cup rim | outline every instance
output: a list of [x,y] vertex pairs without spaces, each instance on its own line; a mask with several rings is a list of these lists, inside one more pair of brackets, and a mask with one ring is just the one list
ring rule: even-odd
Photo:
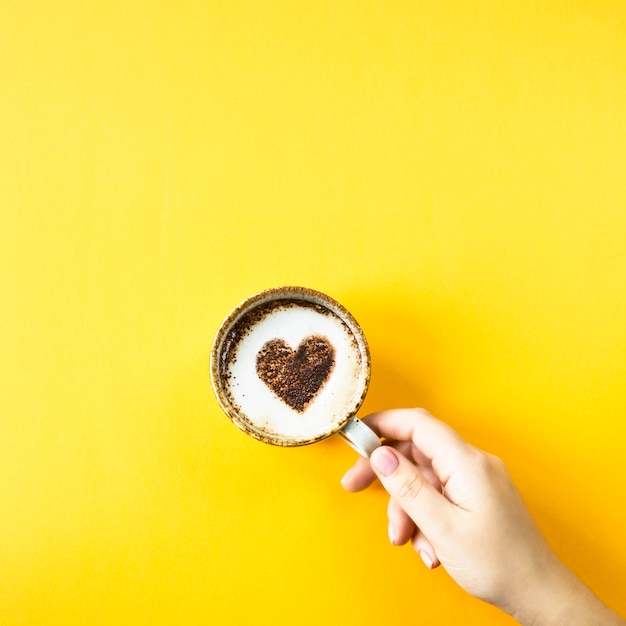
[[[362,329],[352,314],[338,301],[324,293],[310,288],[298,286],[283,286],[265,289],[245,298],[230,311],[219,326],[212,343],[210,362],[210,375],[214,394],[221,408],[236,426],[257,440],[277,446],[293,447],[311,444],[324,439],[341,430],[360,408],[368,391],[371,374],[370,354],[368,344]],[[347,325],[357,342],[361,358],[361,372],[359,378],[360,394],[354,393],[351,404],[346,409],[344,416],[336,422],[326,431],[312,436],[302,437],[285,437],[264,431],[242,416],[230,402],[221,384],[220,367],[220,358],[225,338],[236,322],[249,310],[273,300],[299,300],[322,305],[336,315]]]

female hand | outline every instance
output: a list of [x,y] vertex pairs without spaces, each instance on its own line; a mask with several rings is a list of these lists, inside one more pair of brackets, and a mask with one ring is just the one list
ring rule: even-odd
[[342,483],[347,491],[364,490],[377,476],[390,496],[388,510],[390,539],[395,546],[411,542],[429,568],[442,565],[457,583],[471,594],[503,609],[525,624],[590,623],[583,621],[586,609],[594,619],[604,619],[603,624],[624,624],[622,620],[604,606],[562,563],[550,548],[531,516],[502,461],[496,457],[470,445],[448,426],[421,409],[398,409],[372,414],[363,420],[387,441],[367,459],[361,459],[344,476]]

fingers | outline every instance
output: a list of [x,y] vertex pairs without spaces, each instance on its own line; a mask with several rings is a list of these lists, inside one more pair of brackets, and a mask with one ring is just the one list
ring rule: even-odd
[[450,427],[422,409],[395,409],[371,414],[363,420],[382,437],[400,441],[412,441],[416,448],[417,454],[428,460],[440,481],[444,485],[454,471],[464,466],[472,456],[473,448],[466,442]]
[[383,446],[374,450],[370,458],[371,465],[387,492],[407,514],[421,531],[436,545],[436,540],[449,527],[455,512],[453,504],[448,500],[425,478],[420,469],[407,459],[399,452],[388,446]]
[[386,438],[401,441],[413,441],[419,450],[430,459],[436,458],[437,453],[449,448],[462,451],[470,447],[452,428],[423,409],[416,408],[408,409],[395,409],[373,413],[362,419],[380,435]]
[[440,562],[431,543],[428,540],[421,530],[417,529],[416,530],[412,538],[412,545],[415,551],[418,552],[424,563],[429,569],[433,569],[439,566]]
[[347,491],[359,491],[370,485],[378,477],[391,498],[388,506],[389,536],[392,545],[402,545],[410,541],[426,565],[431,569],[437,567],[440,563],[434,546],[445,539],[445,533],[453,526],[456,507],[441,491],[453,474],[471,466],[471,462],[475,455],[475,449],[467,443],[451,428],[422,409],[397,409],[372,414],[363,420],[385,439],[385,445],[375,450],[369,459],[360,458],[342,479],[342,484]]
[[413,536],[416,530],[415,524],[408,515],[394,499],[390,498],[388,505],[387,512],[389,523],[388,530],[390,542],[394,545],[399,546],[406,544]]
[[[361,457],[354,463],[356,464],[346,472],[341,480],[341,484],[346,491],[353,492],[361,491],[371,485],[376,479],[376,474],[372,469],[368,459]],[[406,456],[410,455],[410,451],[413,446],[412,442],[396,442],[388,441],[386,445],[391,445],[401,451]],[[437,480],[431,470],[428,470],[434,481]]]
[[376,478],[376,474],[372,469],[368,459],[360,457],[352,468],[351,468],[346,472],[341,480],[341,484],[346,491],[351,492],[361,491],[370,485]]
[[415,550],[420,556],[429,569],[433,569],[440,565],[439,560],[432,545],[421,530],[417,527],[413,521],[395,499],[390,498],[388,506],[389,532],[389,538],[392,545],[399,546],[403,545],[410,541]]

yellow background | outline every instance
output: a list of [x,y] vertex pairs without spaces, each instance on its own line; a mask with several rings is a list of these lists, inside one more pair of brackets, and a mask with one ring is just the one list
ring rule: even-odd
[[221,414],[210,388],[208,369],[211,340],[222,318],[238,301],[263,288],[293,283],[319,289],[340,300],[359,320],[371,344],[373,380],[362,414],[388,407],[423,405],[446,420],[471,441],[504,457],[542,528],[561,557],[608,603],[626,614],[625,468],[626,418],[626,9],[623,1],[475,2],[351,1],[2,1],[0,11],[0,620],[4,624],[511,624],[513,620],[461,592],[442,569],[429,573],[409,547],[393,548],[387,543],[386,499],[380,487],[359,495],[343,493],[338,481],[356,455],[338,439],[299,449],[275,449],[244,436]]

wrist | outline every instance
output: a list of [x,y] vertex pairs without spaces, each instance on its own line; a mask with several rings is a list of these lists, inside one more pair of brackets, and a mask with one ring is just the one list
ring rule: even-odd
[[534,578],[534,583],[526,587],[517,605],[508,611],[522,626],[589,626],[595,624],[603,624],[603,626],[624,625],[624,621],[599,600],[555,555],[554,560],[540,575]]

